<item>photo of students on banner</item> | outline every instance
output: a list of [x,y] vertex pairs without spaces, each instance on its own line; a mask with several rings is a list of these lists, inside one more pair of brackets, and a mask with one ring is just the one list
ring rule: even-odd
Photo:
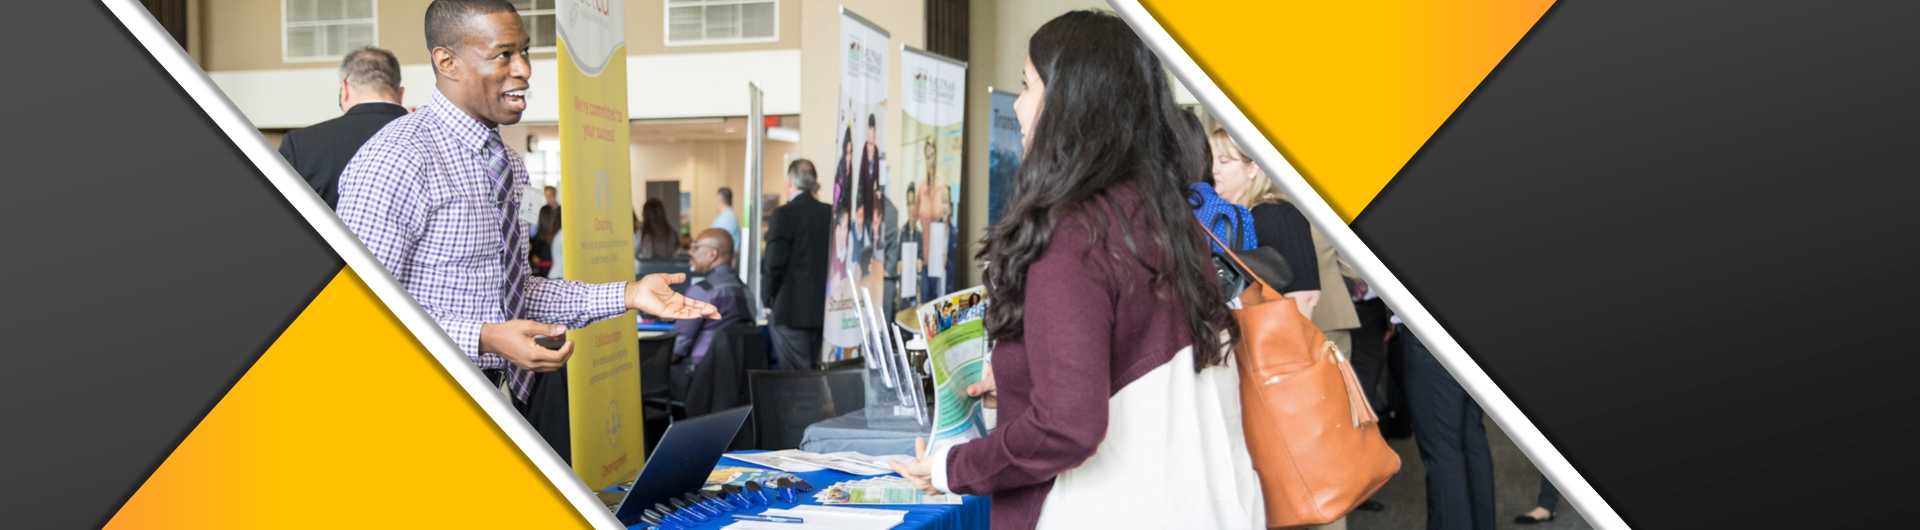
[[861,357],[862,331],[855,299],[863,288],[870,293],[884,293],[885,265],[893,240],[897,238],[897,209],[884,195],[885,154],[881,147],[886,125],[888,54],[889,33],[852,14],[843,12],[840,99],[843,103],[836,125],[838,152],[831,190],[833,246],[829,254],[830,264],[822,332],[822,362],[829,363]]
[[911,308],[954,291],[960,237],[956,217],[960,192],[961,147],[964,141],[964,99],[961,90],[965,85],[966,63],[905,46],[902,55],[902,152],[921,156],[906,156],[899,161],[905,189],[901,195],[909,213],[898,253],[890,252],[889,271],[897,271],[898,279],[889,278],[890,297],[889,315],[897,308]]

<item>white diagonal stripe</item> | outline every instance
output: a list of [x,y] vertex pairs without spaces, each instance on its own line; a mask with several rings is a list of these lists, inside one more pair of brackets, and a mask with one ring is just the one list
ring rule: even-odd
[[1602,530],[1625,529],[1629,527],[1467,354],[1330,207],[1283,156],[1136,0],[1107,0],[1115,10],[1157,54],[1164,63],[1252,159],[1266,171],[1285,194],[1379,294],[1457,380],[1587,521]]
[[[397,282],[278,153],[136,0],[103,0],[108,8],[166,71],[354,271],[543,474],[596,529],[621,530],[625,528],[519,414],[500,391],[490,383],[435,322]],[[446,507],[422,505],[422,510],[442,510]]]

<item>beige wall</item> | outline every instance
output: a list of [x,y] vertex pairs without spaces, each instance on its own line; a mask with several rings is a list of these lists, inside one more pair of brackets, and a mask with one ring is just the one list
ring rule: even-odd
[[[281,60],[281,0],[197,0],[197,19],[204,26],[196,30],[190,26],[190,33],[198,33],[203,50],[196,57],[205,71],[290,69],[323,66],[338,60],[287,63]],[[680,53],[699,53],[796,48],[800,46],[801,0],[781,0],[780,5],[779,40],[773,42],[723,45],[669,46],[664,45],[664,0],[627,0],[628,55],[650,55]],[[375,0],[377,17],[376,45],[392,51],[403,64],[424,64],[429,61],[423,31],[425,9],[432,0]],[[534,58],[552,58],[554,53],[539,53]]]
[[[685,142],[634,144],[631,149],[631,162],[633,170],[633,207],[637,214],[647,199],[645,181],[679,181],[680,191],[691,194],[692,209],[687,216],[695,234],[711,226],[711,222],[718,213],[716,195],[719,187],[728,186],[734,190],[736,212],[745,215],[747,202],[745,182],[746,146],[744,141],[701,141]],[[795,150],[795,145],[782,142],[767,142],[763,151],[764,171],[763,192],[778,195],[784,190],[784,156]],[[673,204],[679,197],[659,197],[664,203]]]
[[988,218],[988,173],[990,102],[987,96],[988,87],[1018,93],[1022,86],[1021,70],[1026,58],[1027,40],[1042,24],[1065,12],[1081,9],[1110,9],[1105,2],[1098,0],[976,0],[971,3],[970,25],[972,29],[967,86],[966,150],[965,173],[962,186],[962,237],[965,244],[959,269],[963,286],[979,285],[981,281],[973,256],[986,232]]

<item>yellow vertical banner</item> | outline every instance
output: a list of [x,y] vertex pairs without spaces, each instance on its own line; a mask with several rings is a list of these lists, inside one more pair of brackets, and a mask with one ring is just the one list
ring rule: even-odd
[[[563,272],[566,279],[597,283],[634,280],[634,264],[623,2],[619,0],[569,0],[556,5],[558,44],[558,88],[561,172]],[[643,459],[643,420],[635,316],[632,312],[568,333],[576,348],[567,365],[573,470],[595,491],[636,477]]]

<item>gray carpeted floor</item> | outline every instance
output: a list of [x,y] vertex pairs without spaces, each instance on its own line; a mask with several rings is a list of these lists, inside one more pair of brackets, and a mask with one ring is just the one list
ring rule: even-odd
[[[1497,529],[1539,529],[1546,530],[1591,529],[1590,525],[1564,499],[1559,505],[1553,521],[1535,525],[1519,525],[1512,522],[1513,518],[1536,506],[1540,474],[1508,437],[1490,419],[1486,424],[1490,445],[1495,462],[1495,478]],[[1426,514],[1424,472],[1414,440],[1410,438],[1389,442],[1402,458],[1402,470],[1373,498],[1387,505],[1384,512],[1356,512],[1349,516],[1349,530],[1414,530],[1424,528]]]

